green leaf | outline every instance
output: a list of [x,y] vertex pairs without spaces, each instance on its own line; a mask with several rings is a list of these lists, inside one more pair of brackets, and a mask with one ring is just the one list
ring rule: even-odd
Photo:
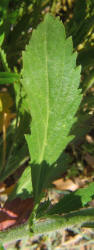
[[[54,164],[49,168],[47,168],[47,164],[46,166],[45,164],[43,170],[42,175],[44,174],[43,178],[41,179],[45,179],[45,182],[42,181],[40,184],[40,187],[43,189],[49,185],[49,181],[50,182],[60,177],[60,174],[62,174],[66,171],[69,166],[70,161],[70,157],[68,155],[63,153],[56,163]],[[14,199],[16,197],[21,197],[21,199],[25,199],[31,197],[32,188],[31,177],[31,168],[30,166],[26,168],[20,178],[12,193],[10,194],[9,199],[10,200]],[[33,186],[36,187],[37,185],[37,178],[35,179],[33,175]],[[34,168],[36,168],[36,173],[37,171],[37,169],[35,165],[34,164]],[[40,188],[39,191],[40,192],[41,192]],[[63,158],[63,163],[62,161]],[[47,170],[47,174],[46,172]]]
[[6,161],[5,168],[2,163],[3,157],[3,150],[2,152],[3,146],[3,137],[1,141],[0,152],[0,181],[1,181],[5,180],[8,176],[15,172],[17,168],[18,168],[22,165],[25,164],[26,161],[29,160],[29,154],[28,149],[24,136],[24,134],[29,132],[29,127],[28,129],[31,116],[26,112],[23,113],[25,114],[21,114],[20,117],[19,124],[16,129],[16,120],[12,120],[14,121],[10,124],[12,125],[8,127],[6,136],[7,138],[6,156]]
[[53,208],[49,210],[48,214],[59,214],[66,213],[82,208],[87,205],[87,203],[91,201],[94,195],[94,182],[91,183],[87,186],[89,187],[84,188],[80,188],[80,189],[74,192],[64,196],[57,204],[53,206]]
[[0,35],[0,48],[2,44],[3,43],[5,34],[3,33],[1,34]]
[[[81,100],[80,90],[78,89],[79,85],[80,77],[80,67],[76,67],[76,53],[72,53],[73,47],[71,38],[66,39],[64,25],[57,19],[48,14],[45,18],[44,22],[39,25],[37,29],[33,33],[32,37],[26,50],[23,54],[23,84],[27,97],[28,104],[32,117],[32,121],[31,128],[32,132],[31,136],[26,134],[26,138],[28,145],[33,164],[40,164],[38,170],[35,174],[35,176],[38,176],[37,182],[39,181],[41,172],[41,163],[44,161],[50,165],[54,163],[60,155],[70,141],[72,140],[73,136],[68,136],[70,130],[72,125],[75,121],[74,117]],[[33,169],[34,172],[34,166]]]
[[0,72],[0,84],[6,84],[13,83],[18,80],[20,79],[20,75],[16,74],[17,73],[4,72]]
[[9,200],[12,200],[18,197],[19,197],[24,200],[25,199],[31,197],[32,193],[31,195],[32,190],[31,175],[31,168],[29,165],[24,171],[20,178],[19,179],[13,191],[10,195],[9,198]]
[[76,192],[77,195],[79,195],[82,203],[83,208],[88,202],[90,202],[91,201],[94,195],[94,182],[93,182],[89,184],[86,188],[80,189],[77,191]]
[[80,90],[78,90],[79,83],[80,77],[80,68],[76,68],[76,54],[72,54],[72,42],[71,38],[66,40],[65,36],[65,32],[63,24],[57,19],[55,20],[51,15],[47,15],[45,19],[44,23],[40,24],[37,30],[33,32],[32,38],[26,50],[23,54],[23,84],[28,98],[28,102],[31,109],[32,119],[32,136],[26,136],[28,143],[30,152],[32,156],[32,162],[39,163],[39,164],[44,160],[51,164],[56,161],[62,151],[66,146],[72,138],[67,136],[74,121],[75,121],[74,116],[76,112],[79,105],[81,99]]
[[[61,174],[64,174],[69,167],[70,161],[71,160],[68,154],[66,154],[63,152],[57,161],[51,165],[51,166],[44,161],[40,164],[42,165],[36,164],[32,164],[32,181],[34,192],[34,196],[38,198],[39,200],[41,192],[46,188],[48,188],[52,181],[56,179],[60,178]],[[40,170],[40,177],[39,179],[39,175],[38,174]]]
[[18,167],[19,169],[19,166],[23,165],[26,161],[27,159],[28,161],[28,154],[27,145],[25,144],[19,149],[14,147],[14,149],[12,153],[13,154],[10,154],[7,160],[7,163],[4,169],[0,169],[2,170],[0,173],[0,182],[2,182],[4,180],[10,175],[15,172]]
[[[10,68],[9,68],[6,56],[6,54],[2,48],[0,48],[0,56],[4,70],[8,72],[10,72]],[[3,73],[5,73],[4,71]],[[2,72],[1,71],[1,73],[2,73]]]

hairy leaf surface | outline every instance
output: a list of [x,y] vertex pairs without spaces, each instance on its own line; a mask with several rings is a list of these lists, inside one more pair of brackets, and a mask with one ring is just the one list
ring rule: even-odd
[[80,92],[78,89],[80,77],[80,68],[76,67],[76,54],[72,54],[72,42],[71,38],[66,40],[64,27],[61,22],[57,19],[55,20],[51,15],[47,15],[43,23],[40,24],[37,30],[33,32],[32,38],[26,50],[23,54],[23,81],[24,87],[28,97],[28,101],[30,108],[32,116],[32,136],[27,136],[28,143],[30,152],[32,157],[32,162],[39,163],[39,164],[44,160],[51,164],[57,159],[68,143],[73,137],[68,137],[68,134],[72,125],[74,121],[74,116],[76,112],[80,102],[81,98]]
[[[42,162],[49,164],[49,166],[55,162],[58,158],[67,145],[71,140],[74,136],[68,136],[70,130],[75,120],[74,116],[81,101],[81,96],[79,88],[78,90],[80,78],[80,67],[76,67],[76,53],[72,53],[73,47],[71,38],[66,39],[64,26],[59,20],[55,18],[48,14],[45,18],[44,22],[39,25],[37,29],[33,33],[32,37],[26,50],[23,54],[23,84],[27,97],[28,104],[32,118],[31,128],[32,134],[26,136],[27,141],[33,165],[34,164],[38,164],[39,168],[32,169],[32,173],[37,179],[37,183],[39,182],[41,173],[43,166]],[[38,183],[36,188],[38,190]]]

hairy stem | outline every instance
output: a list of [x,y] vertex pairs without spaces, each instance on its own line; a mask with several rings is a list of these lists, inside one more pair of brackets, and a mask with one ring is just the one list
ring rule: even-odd
[[[94,208],[86,208],[88,209],[83,209],[79,211],[69,213],[63,216],[56,215],[48,216],[47,215],[42,218],[38,220],[34,221],[33,227],[29,228],[29,223],[22,225],[18,227],[12,228],[11,229],[0,232],[0,241],[2,241],[4,245],[4,243],[6,243],[11,242],[25,238],[27,238],[38,234],[42,234],[57,230],[62,229],[73,226],[77,227],[78,226],[84,226],[84,224],[82,223],[93,221],[94,219]],[[31,234],[30,232],[31,230]]]

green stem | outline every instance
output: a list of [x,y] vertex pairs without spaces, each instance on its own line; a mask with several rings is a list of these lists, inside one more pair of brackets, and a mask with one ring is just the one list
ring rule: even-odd
[[41,220],[36,221],[36,222],[33,226],[34,233],[37,234],[46,233],[52,231],[58,230],[64,228],[68,228],[66,227],[77,225],[75,226],[81,225],[86,222],[94,221],[94,208],[87,208],[89,209],[84,209],[80,211],[72,212],[69,213],[63,216],[57,215],[46,216]]
[[7,230],[0,232],[0,240],[3,244],[8,243],[10,243],[21,239],[28,238],[29,236],[29,231],[30,233],[29,229],[29,225],[28,224],[24,224],[20,226],[19,227],[11,228]]
[[6,59],[6,55],[3,49],[0,48],[0,55],[1,59],[5,72],[10,72],[10,70],[8,66],[7,60]]
[[[0,241],[2,241],[4,243],[12,242],[18,240],[25,238],[29,238],[27,237],[32,236],[39,234],[42,234],[57,230],[66,228],[75,225],[75,227],[80,226],[84,226],[85,221],[86,222],[89,222],[94,220],[94,208],[86,208],[88,209],[83,209],[79,211],[68,213],[67,215],[61,216],[57,215],[47,216],[44,217],[39,220],[36,220],[33,225],[33,231],[30,235],[29,227],[29,223],[21,225],[21,226],[13,228],[0,232]],[[31,226],[31,232],[32,230],[32,224]]]

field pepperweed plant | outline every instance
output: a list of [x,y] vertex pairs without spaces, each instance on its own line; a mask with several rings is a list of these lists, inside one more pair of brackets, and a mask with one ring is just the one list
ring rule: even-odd
[[[52,205],[51,201],[47,195],[47,189],[51,188],[52,182],[65,174],[68,169],[71,169],[73,160],[70,148],[79,148],[83,145],[83,150],[92,153],[94,150],[88,149],[85,143],[85,136],[94,130],[94,118],[93,114],[94,110],[94,92],[93,88],[94,78],[94,56],[93,31],[94,8],[92,7],[93,1],[78,1],[74,4],[70,0],[69,9],[74,13],[68,20],[67,13],[63,21],[64,8],[58,7],[57,1],[40,1],[34,1],[30,4],[23,1],[15,2],[15,4],[8,0],[0,3],[0,13],[1,17],[0,28],[0,82],[1,92],[0,99],[1,125],[0,159],[1,163],[0,174],[0,181],[2,185],[7,185],[10,180],[12,188],[10,192],[6,191],[7,195],[7,200],[1,207],[1,213],[9,211],[9,216],[11,216],[11,212],[15,213],[17,218],[12,223],[10,218],[7,225],[7,219],[0,221],[0,240],[2,249],[8,243],[33,236],[39,234],[43,234],[57,230],[72,227],[77,230],[86,227],[90,228],[94,227],[94,208],[89,205],[93,199],[94,193],[94,181],[90,182],[86,187],[80,188],[72,192],[65,193],[57,203]],[[18,203],[23,205],[19,212],[16,208]]]

